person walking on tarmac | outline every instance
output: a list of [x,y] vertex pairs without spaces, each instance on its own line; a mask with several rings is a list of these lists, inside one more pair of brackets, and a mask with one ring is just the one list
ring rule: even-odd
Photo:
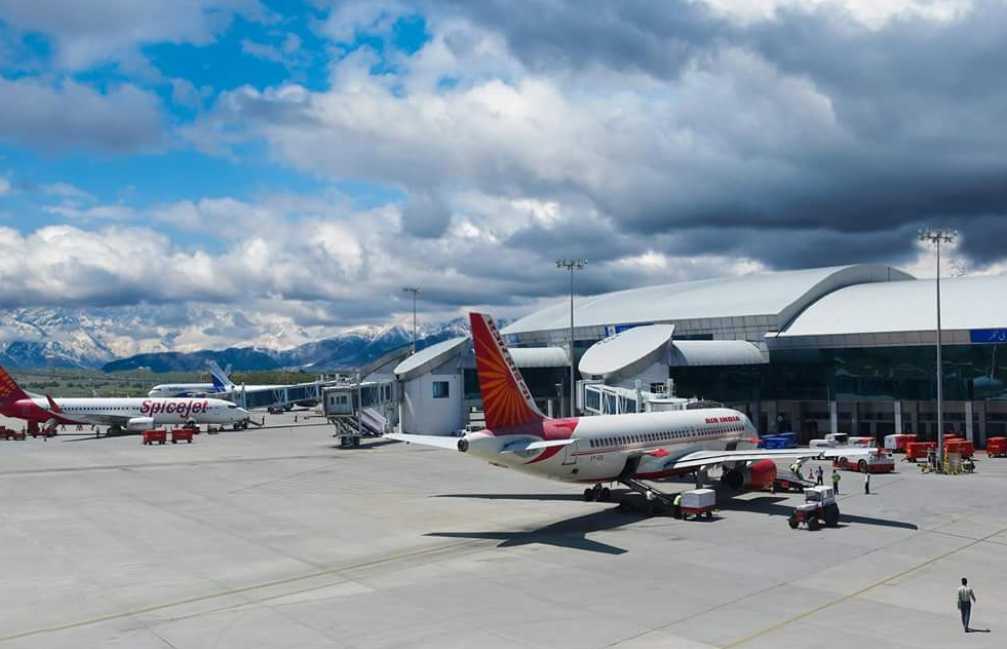
[[870,471],[865,471],[865,475],[864,490],[865,495],[870,495],[870,483],[871,475]]
[[816,482],[817,486],[822,486],[824,478],[824,471],[820,464],[816,469]]
[[834,468],[832,472],[832,476],[831,477],[833,489],[835,494],[839,496],[839,485],[841,477],[840,476],[838,470]]
[[970,633],[970,620],[972,603],[976,601],[976,597],[972,588],[968,586],[967,578],[961,578],[961,585],[957,592],[957,606],[960,611],[961,619],[965,633]]

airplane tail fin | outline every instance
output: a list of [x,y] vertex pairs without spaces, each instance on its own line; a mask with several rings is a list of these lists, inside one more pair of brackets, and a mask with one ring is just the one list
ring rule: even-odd
[[208,364],[211,374],[212,381],[215,391],[220,392],[227,392],[233,390],[234,386],[229,377],[229,373],[222,370],[215,360],[209,360]]
[[6,404],[24,398],[29,397],[23,390],[2,366],[0,366],[0,404]]
[[487,429],[491,431],[522,426],[540,422],[546,418],[537,407],[527,386],[512,358],[492,318],[486,314],[470,313],[470,321],[479,383],[483,401]]

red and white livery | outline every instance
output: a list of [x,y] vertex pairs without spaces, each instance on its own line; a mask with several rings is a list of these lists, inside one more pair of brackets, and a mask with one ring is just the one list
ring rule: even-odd
[[4,369],[0,366],[0,415],[25,420],[32,424],[50,426],[65,424],[103,425],[135,432],[166,424],[229,424],[242,428],[249,420],[249,413],[233,403],[219,399],[197,398],[69,398],[55,399],[47,395],[43,396],[28,395]]
[[[774,459],[826,459],[836,454],[834,449],[757,449],[758,434],[749,419],[740,411],[724,408],[552,419],[541,414],[490,316],[472,312],[470,322],[487,429],[460,438],[392,433],[392,439],[460,451],[498,465],[545,478],[596,485],[593,493],[600,494],[604,483],[622,482],[634,487],[634,480],[662,478],[723,465],[723,482],[734,489],[770,487],[776,475]],[[847,457],[855,450],[843,449]]]

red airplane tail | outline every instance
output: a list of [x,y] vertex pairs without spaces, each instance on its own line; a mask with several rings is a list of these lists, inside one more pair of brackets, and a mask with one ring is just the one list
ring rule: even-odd
[[17,383],[1,365],[0,367],[0,406],[9,404],[20,399],[28,398],[28,396]]
[[470,321],[476,360],[477,373],[484,407],[486,425],[489,432],[501,429],[520,427],[541,422],[546,418],[537,407],[523,378],[513,361],[501,336],[490,316],[478,313],[470,313]]

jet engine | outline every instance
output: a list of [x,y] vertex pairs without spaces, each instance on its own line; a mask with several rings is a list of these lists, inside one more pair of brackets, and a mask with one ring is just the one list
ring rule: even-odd
[[148,430],[154,427],[154,419],[151,417],[138,417],[129,419],[126,425],[126,429],[131,432],[141,432],[145,430]]
[[761,490],[770,489],[777,476],[777,471],[775,463],[769,459],[744,464],[744,466],[725,469],[721,479],[722,484],[735,491],[748,490]]

